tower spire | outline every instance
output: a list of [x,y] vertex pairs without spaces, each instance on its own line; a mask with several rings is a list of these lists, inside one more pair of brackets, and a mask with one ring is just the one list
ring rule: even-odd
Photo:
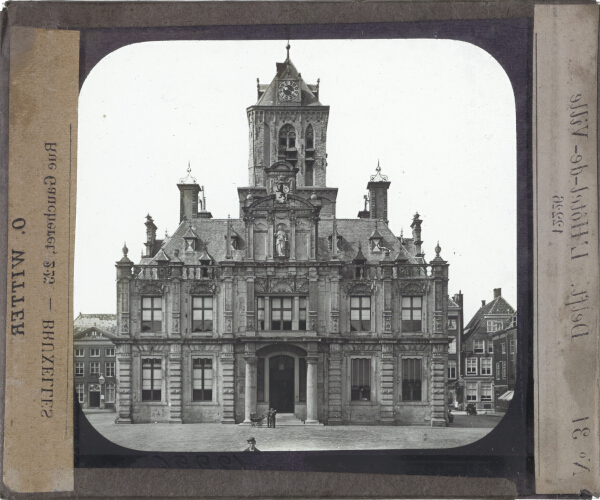
[[287,54],[287,58],[289,61],[289,52],[291,47],[289,42],[289,38],[288,41],[288,42],[286,46]]

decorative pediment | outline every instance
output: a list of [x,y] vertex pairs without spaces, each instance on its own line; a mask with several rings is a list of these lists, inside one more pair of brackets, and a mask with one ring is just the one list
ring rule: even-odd
[[216,282],[212,281],[202,281],[191,285],[190,290],[190,294],[194,295],[199,294],[197,295],[204,294],[214,294],[219,292],[219,288]]
[[343,285],[347,295],[370,295],[375,289],[375,283],[373,280],[363,279],[356,280],[350,280]]
[[308,293],[309,287],[309,282],[308,278],[293,276],[292,277],[282,278],[268,277],[270,278],[257,278],[255,281],[255,292],[262,293]]
[[162,295],[164,291],[165,287],[164,283],[146,282],[138,281],[137,284],[139,294],[152,295]]
[[404,295],[421,295],[425,293],[427,286],[427,282],[424,280],[401,280],[397,282],[397,286],[398,292]]

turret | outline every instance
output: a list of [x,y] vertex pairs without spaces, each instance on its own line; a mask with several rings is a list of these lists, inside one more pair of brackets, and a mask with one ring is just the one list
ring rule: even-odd
[[418,211],[414,216],[411,224],[413,239],[417,257],[423,257],[424,254],[422,253],[421,246],[423,242],[421,239],[421,225],[423,221],[419,217]]

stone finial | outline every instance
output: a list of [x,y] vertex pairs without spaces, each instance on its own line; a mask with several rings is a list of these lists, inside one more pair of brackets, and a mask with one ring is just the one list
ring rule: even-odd
[[417,211],[413,217],[413,220],[419,219],[419,214]]
[[370,182],[388,182],[388,177],[384,175],[381,174],[381,169],[380,164],[378,159],[378,164],[376,168],[376,174],[371,176],[370,177]]
[[436,257],[439,257],[440,256],[441,248],[439,244],[439,240],[437,243],[437,246],[435,248],[436,253]]
[[193,184],[197,184],[196,178],[191,175],[191,166],[189,161],[188,160],[187,176],[183,178],[180,179],[179,183],[182,184],[189,184],[188,180],[191,180]]
[[125,242],[124,243],[124,247],[122,249],[124,258],[125,257],[127,257],[128,251],[128,249]]
[[289,52],[291,47],[288,39],[288,42],[286,46],[287,54],[287,59],[289,59]]

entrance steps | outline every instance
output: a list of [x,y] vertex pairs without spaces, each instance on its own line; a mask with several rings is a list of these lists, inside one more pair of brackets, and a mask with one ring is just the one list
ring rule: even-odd
[[292,413],[278,413],[276,416],[276,427],[283,426],[299,426],[308,425],[313,426],[317,425],[319,426],[323,426],[323,424],[318,422],[306,422],[298,418]]

